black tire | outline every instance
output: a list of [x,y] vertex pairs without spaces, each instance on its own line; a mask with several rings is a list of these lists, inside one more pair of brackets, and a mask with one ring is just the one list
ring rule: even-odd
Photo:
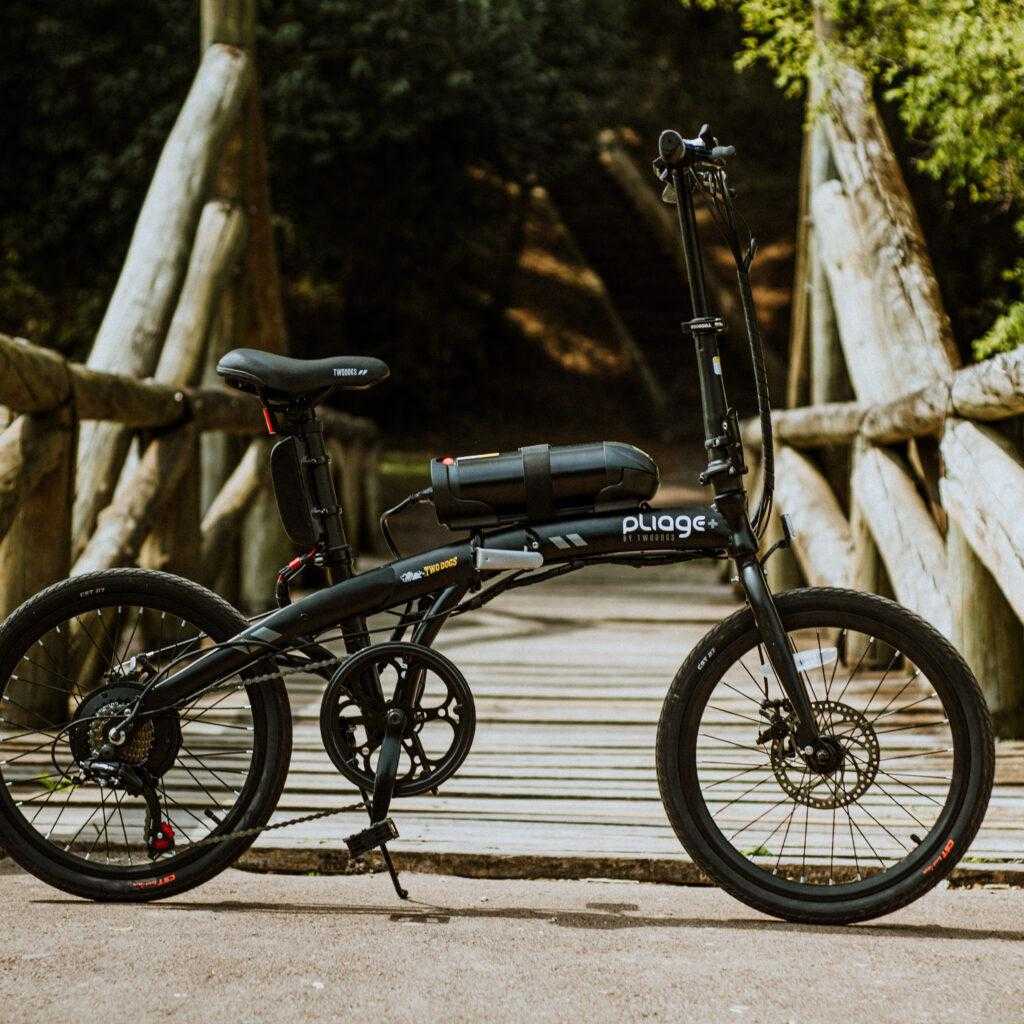
[[[657,769],[662,798],[670,823],[692,859],[735,898],[764,913],[792,921],[817,924],[845,924],[885,915],[914,901],[945,877],[971,845],[986,811],[994,774],[994,748],[990,719],[978,683],[957,651],[923,619],[889,600],[851,591],[813,587],[776,596],[785,630],[807,654],[808,685],[826,691],[814,709],[836,738],[839,763],[827,776],[816,774],[787,739],[766,738],[773,685],[758,652],[758,634],[749,609],[738,611],[706,635],[678,671],[663,706],[657,738]],[[881,709],[875,704],[887,681],[892,690],[903,684]],[[797,864],[800,816],[804,817],[802,860]],[[850,678],[840,693],[837,679],[840,663]],[[735,701],[741,696],[760,703],[765,712]],[[824,823],[820,831],[810,831],[811,812]],[[826,850],[829,812],[832,816],[831,846]],[[858,854],[858,842],[867,835],[869,849]],[[822,635],[833,637],[837,646],[822,646]],[[861,670],[869,654],[878,667]],[[792,848],[788,842],[795,818],[798,824]],[[883,836],[877,847],[869,841],[871,833]],[[870,690],[867,707],[854,706]],[[888,673],[896,666],[903,675],[895,679]],[[879,718],[898,716],[877,728]]]
[[[80,633],[99,640],[89,670],[116,681],[125,677],[108,673],[112,663],[120,673],[136,636],[115,614],[130,617],[132,608],[139,608],[135,629],[155,637],[158,622],[162,642],[166,615],[182,623],[182,631],[170,634],[172,643],[185,636],[195,657],[204,643],[224,641],[246,627],[246,621],[235,608],[212,592],[188,580],[160,572],[135,569],[117,569],[75,577],[47,588],[10,614],[0,627],[0,690],[5,714],[25,700],[26,687],[46,685],[38,671],[28,684],[17,672],[34,655],[42,662],[49,640],[61,623],[86,622]],[[114,862],[123,856],[116,851],[104,864],[79,851],[92,832],[76,846],[77,835],[65,846],[59,836],[51,842],[20,807],[11,790],[27,781],[12,782],[17,757],[0,756],[0,844],[19,865],[45,882],[74,895],[100,901],[147,901],[175,895],[201,884],[232,864],[254,841],[255,835],[192,848],[203,828],[187,823],[193,835],[186,843],[180,834],[175,848],[152,860],[133,851],[139,813],[139,798],[117,797],[122,821],[111,824],[111,830],[125,828],[123,854],[129,864]],[[177,717],[178,749],[172,745],[167,777],[181,765],[196,782],[195,794],[206,793],[218,809],[208,817],[195,813],[207,799],[200,795],[189,814],[212,835],[225,835],[267,824],[283,788],[291,753],[291,719],[286,691],[280,677],[257,684],[239,685],[240,681],[273,671],[274,663],[268,659],[234,678],[234,690],[225,682],[225,692],[237,693],[237,709],[234,701],[214,713],[219,722],[244,721],[245,725],[214,724],[213,736],[230,735],[224,729],[245,729],[253,749],[239,749],[239,759],[210,770],[200,755],[182,753],[200,726],[210,727],[205,704],[199,713],[189,708]],[[89,685],[71,682],[72,697],[57,698],[59,709],[69,708],[60,730],[50,717],[24,718],[19,728],[0,721],[0,742],[17,740],[15,729],[32,725],[32,733],[58,737],[47,756],[59,772],[73,759],[72,730],[65,724],[73,718],[79,685],[83,696],[79,706],[89,699]],[[85,679],[73,670],[85,661],[67,653],[74,641],[66,639],[64,668],[79,680]],[[54,777],[69,804],[76,791],[69,774]],[[94,694],[108,684],[95,683]],[[96,833],[98,842],[99,824],[88,826]],[[102,816],[103,832],[107,832],[106,815]],[[101,796],[116,791],[99,788]],[[164,804],[169,819],[171,802]]]

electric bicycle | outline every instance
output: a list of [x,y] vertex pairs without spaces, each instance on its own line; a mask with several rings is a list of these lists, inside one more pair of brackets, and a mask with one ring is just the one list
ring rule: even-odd
[[[773,595],[766,582],[762,541],[772,512],[774,465],[767,377],[748,274],[757,244],[739,225],[725,168],[733,148],[719,146],[704,127],[693,140],[665,131],[654,167],[677,211],[693,316],[681,326],[695,350],[707,458],[699,481],[713,492],[708,504],[652,507],[659,471],[651,456],[627,444],[533,445],[515,452],[432,460],[430,484],[381,517],[394,560],[357,574],[344,529],[317,407],[329,394],[375,386],[389,375],[384,363],[368,356],[299,360],[241,348],[224,356],[217,369],[228,385],[257,396],[276,441],[270,467],[285,529],[301,554],[278,575],[278,607],[249,621],[212,591],[174,575],[132,568],[92,573],[54,584],[13,612],[0,628],[0,844],[21,867],[64,891],[94,900],[147,901],[191,890],[235,862],[262,831],[346,810],[366,814],[369,823],[346,839],[352,858],[380,850],[399,896],[405,896],[388,849],[399,833],[391,814],[393,800],[438,792],[470,752],[476,725],[473,694],[461,669],[432,646],[446,623],[508,592],[602,563],[650,568],[701,558],[731,560],[746,604],[710,631],[685,659],[668,688],[655,741],[657,776],[667,818],[689,856],[727,892],[760,911],[794,921],[833,925],[872,918],[911,903],[945,877],[967,850],[984,816],[993,780],[994,754],[990,721],[978,684],[955,648],[920,617],[882,597],[833,588],[809,588]],[[750,513],[737,411],[728,401],[720,349],[723,321],[709,309],[695,208],[705,201],[733,253],[763,437],[762,487]],[[271,825],[290,765],[292,726],[286,680],[298,674],[324,685],[319,729],[332,765],[359,793],[357,802]],[[404,557],[394,547],[388,521],[420,502],[432,502],[440,522],[462,536],[451,544]],[[325,571],[328,586],[292,602],[289,584],[311,564]]]

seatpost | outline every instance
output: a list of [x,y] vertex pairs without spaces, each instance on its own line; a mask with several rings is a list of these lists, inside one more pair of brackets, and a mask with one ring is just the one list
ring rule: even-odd
[[[319,521],[323,530],[322,551],[323,564],[331,585],[350,579],[356,573],[352,550],[347,540],[341,508],[330,469],[330,459],[325,443],[322,422],[314,408],[302,404],[300,408],[288,410],[289,431],[298,436],[305,454],[303,460],[307,473],[313,514]],[[351,653],[369,645],[365,618],[358,617],[345,621],[341,624],[346,650]]]

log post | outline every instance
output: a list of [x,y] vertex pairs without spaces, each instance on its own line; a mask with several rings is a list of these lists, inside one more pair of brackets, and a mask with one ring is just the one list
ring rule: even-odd
[[[203,207],[185,279],[155,374],[159,382],[182,387],[193,384],[199,377],[215,313],[229,278],[233,273],[244,238],[244,217],[238,208],[214,199]],[[151,533],[140,552],[140,563],[148,567],[175,571],[194,580],[200,572],[198,532],[201,512],[200,439],[197,435],[192,444],[192,469],[184,474],[177,490],[154,519]],[[132,472],[133,460],[129,459],[122,472]]]
[[85,549],[75,562],[70,574],[75,575],[134,562],[156,516],[175,489],[190,464],[195,434],[194,426],[188,424],[169,433],[156,437],[150,441],[132,473],[121,476],[110,504],[100,515],[96,530]]
[[205,581],[212,586],[223,572],[226,565],[231,563],[237,555],[237,548],[232,548],[232,542],[237,542],[238,529],[259,490],[266,485],[266,468],[269,443],[262,438],[250,444],[242,458],[204,514],[201,525],[201,555]]
[[[893,596],[882,558],[871,532],[870,524],[865,512],[863,503],[865,499],[861,496],[856,485],[858,475],[854,472],[851,477],[850,512],[850,525],[853,544],[852,589],[887,597]],[[886,668],[894,654],[892,648],[877,641],[868,650],[851,642],[844,654],[845,660],[852,664],[861,663],[869,668]],[[851,461],[854,466],[867,447],[859,438],[855,443],[851,455]]]
[[946,636],[951,634],[951,612],[948,592],[945,549],[940,534],[905,465],[894,453],[867,445],[858,455],[854,468],[852,484],[862,513],[867,521],[900,602],[924,617]]
[[[250,84],[252,71],[250,59],[238,49],[218,44],[207,49],[192,86],[165,145],[133,233],[126,259],[87,364],[95,369],[120,371],[130,376],[143,377],[153,373],[178,290],[184,275],[194,234],[210,180],[224,142],[235,121]],[[83,427],[78,460],[78,489],[73,516],[75,551],[83,549],[99,512],[110,500],[127,447],[127,439],[111,425],[98,423]]]
[[151,530],[140,551],[139,563],[145,567],[172,572],[198,582],[202,577],[202,566],[200,552],[200,481],[198,472],[200,440],[197,434],[192,440],[185,459],[187,464],[178,484],[151,519]]
[[790,408],[805,405],[809,399],[809,367],[808,363],[810,263],[811,251],[810,185],[812,132],[804,129],[799,179],[797,235],[788,367],[786,393],[786,405]]
[[994,578],[974,551],[966,534],[955,521],[950,521],[946,539],[953,621],[952,641],[973,671],[981,686],[990,710],[997,735],[1004,738],[1024,738],[1024,627],[1003,594]]
[[[807,258],[810,268],[810,324],[809,331],[810,353],[810,404],[847,400],[852,396],[826,272],[817,254],[818,249],[817,232],[813,225],[807,240],[808,250]],[[812,195],[823,182],[836,178],[823,122],[818,118],[812,131],[811,150],[810,187]]]
[[250,612],[262,611],[273,603],[274,587],[277,571],[293,557],[295,552],[282,527],[276,501],[269,482],[267,467],[265,463],[260,467],[261,481],[242,524],[239,573],[240,579],[240,600],[243,608]]
[[357,440],[344,445],[332,445],[332,459],[337,482],[336,487],[343,510],[344,524],[348,542],[358,553],[362,548],[362,536],[361,532],[363,505],[361,493],[365,459],[363,447]]
[[849,525],[827,481],[807,458],[788,448],[779,448],[777,463],[776,500],[780,512],[790,516],[797,559],[809,584],[821,586],[849,586],[852,566],[852,542]]
[[[765,566],[765,570],[770,589],[776,594],[803,586],[804,580],[795,552],[789,548],[781,548],[771,555]],[[779,509],[775,506],[769,519],[762,546],[763,550],[767,549],[783,536]],[[730,565],[730,575],[732,570]]]
[[[24,601],[48,585],[66,577],[70,568],[71,502],[73,497],[76,429],[70,412],[67,408],[46,416],[19,417],[3,436],[17,428],[22,454],[28,463],[33,463],[40,446],[47,448],[41,470],[21,493],[21,502],[0,545],[0,617],[5,616]],[[14,706],[5,706],[5,717],[30,728],[40,726],[46,721],[63,724],[68,714],[67,696],[54,689],[55,677],[30,665],[23,665],[19,670],[19,679],[12,682],[7,690]],[[66,651],[57,645],[63,642],[53,637],[47,647],[47,657],[59,665],[65,661]],[[45,687],[31,685],[36,681],[46,683]]]

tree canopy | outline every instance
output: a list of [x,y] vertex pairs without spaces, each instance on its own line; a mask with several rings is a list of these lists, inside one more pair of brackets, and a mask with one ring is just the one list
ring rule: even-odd
[[[737,59],[740,68],[764,60],[773,70],[779,87],[790,92],[800,92],[811,68],[834,58],[855,64],[871,76],[917,146],[914,162],[918,170],[942,182],[951,193],[964,192],[972,202],[991,204],[1014,213],[1020,238],[1024,238],[1024,21],[1020,5],[1002,0],[821,0],[820,11],[832,25],[826,53],[815,45],[814,5],[804,0],[683,0],[703,8],[726,8],[739,12],[746,35]],[[1024,343],[1024,308],[1012,302],[989,331],[974,344],[979,357]],[[1019,289],[1024,280],[1024,260],[1004,269]]]
[[[352,298],[345,275],[359,262],[364,281],[410,281],[420,267],[444,263],[460,228],[480,214],[466,193],[465,168],[472,161],[518,181],[572,160],[591,142],[615,98],[614,74],[624,54],[624,7],[613,0],[466,0],[447,5],[424,0],[386,0],[370,5],[353,0],[261,0],[258,46],[275,203],[291,258],[314,281],[326,274],[345,302]],[[110,0],[54,0],[46,5],[13,0],[0,8],[0,85],[7,100],[2,130],[6,164],[0,184],[0,328],[25,331],[44,342],[82,353],[95,327],[120,265],[151,171],[197,65],[198,5],[195,0],[140,0],[127,6]]]

